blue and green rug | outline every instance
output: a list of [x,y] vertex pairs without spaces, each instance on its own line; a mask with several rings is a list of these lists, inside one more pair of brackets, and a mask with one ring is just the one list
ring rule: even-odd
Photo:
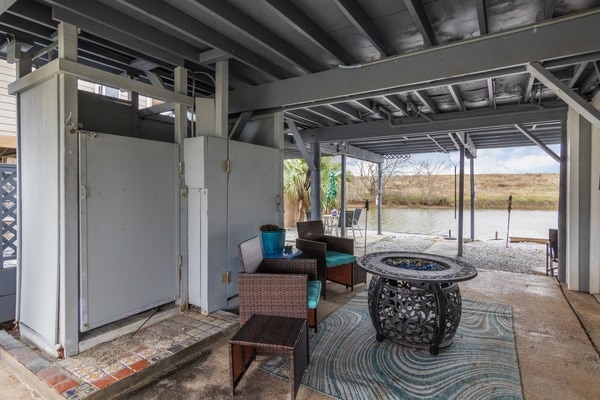
[[[375,332],[368,315],[366,291],[360,293],[319,324],[318,334],[310,336],[310,364],[302,380],[303,385],[336,399],[390,399],[519,399],[523,398],[512,324],[512,309],[506,305],[475,301],[463,300],[462,318],[453,343],[434,357],[426,351],[416,350],[395,344],[387,339],[380,343],[375,340]],[[281,377],[287,377],[287,358],[272,358],[263,364],[263,370]]]

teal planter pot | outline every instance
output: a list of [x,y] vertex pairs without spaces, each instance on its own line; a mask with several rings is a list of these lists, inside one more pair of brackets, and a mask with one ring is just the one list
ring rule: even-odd
[[285,242],[285,232],[287,232],[283,229],[278,231],[267,231],[261,232],[261,236],[262,248],[263,254],[270,255],[282,254],[284,248]]

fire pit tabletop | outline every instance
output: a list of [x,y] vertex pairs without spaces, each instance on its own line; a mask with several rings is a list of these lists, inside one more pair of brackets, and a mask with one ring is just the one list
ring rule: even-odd
[[384,278],[403,281],[417,282],[440,283],[458,282],[473,279],[477,274],[476,268],[465,262],[448,257],[425,253],[390,251],[369,253],[361,257],[357,260],[359,267],[370,273]]

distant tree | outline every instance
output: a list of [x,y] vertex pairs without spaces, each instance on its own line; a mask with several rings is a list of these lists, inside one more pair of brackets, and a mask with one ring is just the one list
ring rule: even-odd
[[447,166],[445,161],[434,161],[429,159],[416,162],[411,162],[411,175],[415,178],[419,178],[423,177],[426,179],[414,179],[414,182],[422,182],[420,185],[421,195],[425,204],[430,204],[436,191],[436,186],[434,177],[440,174],[446,170]]
[[[358,191],[357,195],[366,195],[370,200],[374,200],[377,196],[378,186],[378,164],[361,160],[357,160],[352,163],[356,168],[358,178],[355,183],[357,186]],[[409,158],[409,157],[386,158],[382,164],[382,189],[384,192],[392,176],[402,173],[407,165]]]

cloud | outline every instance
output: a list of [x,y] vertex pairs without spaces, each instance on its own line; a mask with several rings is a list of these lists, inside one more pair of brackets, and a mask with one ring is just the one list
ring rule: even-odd
[[[477,151],[477,157],[474,163],[476,174],[511,174],[534,173],[559,173],[559,163],[537,146],[528,146],[526,147],[496,149],[481,149]],[[450,174],[454,173],[454,165],[458,165],[459,161],[458,152],[454,152],[449,154],[434,153],[413,155],[410,160],[413,162],[428,161],[432,163],[443,162],[445,165],[444,174]],[[549,147],[558,154],[560,151],[560,145],[554,145]],[[468,174],[469,171],[469,164],[467,160],[465,164],[465,169]]]
[[[478,150],[478,156],[475,162],[475,173],[479,174],[496,173],[510,174],[513,173],[559,173],[559,163],[538,147],[523,147],[521,148],[495,149]],[[559,148],[553,149],[558,152]]]

